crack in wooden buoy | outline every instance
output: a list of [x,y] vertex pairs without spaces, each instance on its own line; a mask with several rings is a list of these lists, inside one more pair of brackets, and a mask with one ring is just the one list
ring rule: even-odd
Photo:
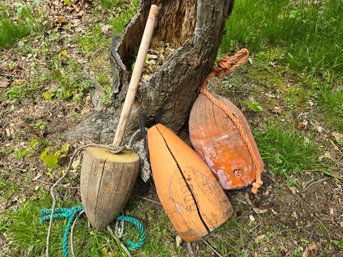
[[81,186],[80,188],[82,201],[85,208],[86,215],[93,226],[99,229],[105,228],[119,213],[122,210],[131,194],[133,188],[138,174],[140,161],[138,155],[131,151],[124,151],[113,155],[109,150],[105,149],[90,147],[84,153],[80,181]]
[[152,170],[158,196],[167,214],[175,229],[186,242],[197,240],[225,222],[233,213],[233,209],[231,204],[214,176],[200,156],[195,152],[173,132],[161,124],[157,124],[148,130],[148,140],[149,152]]

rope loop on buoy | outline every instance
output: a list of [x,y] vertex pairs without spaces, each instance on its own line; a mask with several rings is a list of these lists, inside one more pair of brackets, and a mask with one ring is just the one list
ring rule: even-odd
[[230,57],[226,56],[221,60],[219,62],[217,66],[213,67],[213,71],[206,77],[201,87],[201,92],[214,104],[225,112],[232,121],[237,128],[239,132],[240,136],[245,144],[252,159],[254,165],[256,169],[256,179],[254,183],[252,183],[252,192],[256,195],[258,190],[263,184],[261,177],[262,170],[259,164],[256,156],[252,146],[248,138],[242,125],[232,112],[220,101],[213,96],[206,88],[207,83],[211,78],[222,75],[224,73],[229,73],[239,66],[247,60],[249,56],[249,52],[247,49],[243,48],[234,55]]

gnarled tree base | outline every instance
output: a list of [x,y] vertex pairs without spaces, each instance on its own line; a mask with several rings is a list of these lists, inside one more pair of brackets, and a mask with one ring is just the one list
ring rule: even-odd
[[178,47],[174,54],[167,59],[162,66],[158,68],[149,81],[141,82],[130,118],[126,132],[126,139],[138,126],[138,114],[143,113],[149,125],[156,119],[161,120],[174,131],[179,132],[186,123],[193,103],[198,95],[202,81],[210,71],[214,63],[225,26],[226,20],[232,8],[233,1],[223,0],[178,0],[174,1],[164,0],[147,0],[141,2],[139,9],[126,28],[123,34],[113,38],[110,57],[112,66],[113,84],[113,104],[110,108],[93,114],[85,119],[79,124],[65,133],[68,138],[85,138],[103,142],[111,142],[119,117],[131,74],[131,68],[135,59],[134,49],[139,47],[140,41],[151,4],[161,4],[161,10],[152,44],[152,49],[161,42],[170,43]]

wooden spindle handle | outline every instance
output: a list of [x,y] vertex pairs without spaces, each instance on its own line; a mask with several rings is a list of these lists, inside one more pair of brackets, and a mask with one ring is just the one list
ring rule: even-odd
[[160,9],[157,5],[152,5],[149,14],[145,28],[141,42],[132,75],[129,85],[128,90],[122,110],[113,143],[114,146],[120,146],[124,135],[125,130],[135,98],[135,97],[141,77],[145,60],[150,44],[155,26],[157,21],[157,17]]

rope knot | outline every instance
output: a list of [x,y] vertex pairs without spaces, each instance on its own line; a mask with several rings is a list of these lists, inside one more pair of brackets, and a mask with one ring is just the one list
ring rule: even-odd
[[258,191],[259,188],[263,185],[263,181],[261,180],[257,180],[253,183],[252,184],[252,190],[251,188],[252,193],[256,195]]
[[221,60],[219,62],[213,69],[213,73],[217,76],[219,76],[223,74],[224,73],[228,73],[232,71],[246,61],[246,60],[249,56],[249,51],[246,49],[244,48],[240,50],[233,56],[232,57],[226,56]]

